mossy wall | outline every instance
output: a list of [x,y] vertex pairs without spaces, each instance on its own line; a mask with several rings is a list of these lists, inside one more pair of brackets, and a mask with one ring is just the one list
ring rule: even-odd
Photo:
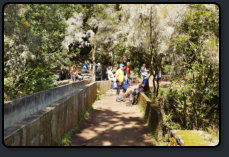
[[111,88],[111,81],[96,81],[97,83],[97,88],[100,93],[100,94],[104,94],[107,90]]
[[[171,130],[171,136],[176,140],[177,144],[181,145],[182,146],[216,146],[206,137],[208,137],[211,135],[206,132],[198,130]],[[170,144],[174,142],[172,141],[170,141]],[[216,145],[218,144],[217,142]]]
[[150,99],[143,93],[140,93],[138,99],[138,103],[143,111],[144,115],[144,118],[147,123],[154,138],[158,140],[158,141],[162,140],[162,130],[161,126],[162,118],[160,113],[160,109],[158,105],[152,103]]

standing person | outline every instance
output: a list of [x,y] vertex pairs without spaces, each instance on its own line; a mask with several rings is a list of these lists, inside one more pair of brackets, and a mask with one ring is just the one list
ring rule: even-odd
[[85,61],[82,68],[82,72],[85,73],[86,73],[88,68],[88,64],[87,61]]
[[59,80],[61,81],[65,79],[65,71],[63,67],[62,67],[60,72],[59,75]]
[[97,63],[96,71],[95,72],[96,76],[96,80],[102,80],[102,67],[100,63]]
[[99,64],[95,64],[95,71],[97,71],[98,65]]
[[97,63],[97,71],[100,72],[102,71],[102,68],[101,63]]
[[131,69],[130,62],[127,62],[126,71],[126,79],[129,85],[131,85],[132,79],[131,78],[130,71]]
[[84,66],[86,66],[86,68],[88,68],[88,64],[87,61],[85,61]]
[[[157,66],[154,72],[155,76],[155,78],[153,80],[154,88],[154,92],[156,92],[156,97],[158,95],[159,85],[160,81],[162,77],[161,74],[159,66],[158,68]],[[157,84],[155,88],[155,82],[156,80],[156,84]]]
[[107,75],[106,68],[105,66],[102,66],[102,80],[107,80],[108,79]]
[[120,89],[123,88],[123,94],[119,97],[116,98],[117,103],[118,102],[123,101],[125,101],[124,97],[125,91],[126,93],[126,88],[125,88],[123,83],[125,75],[124,77],[124,63],[123,65],[121,62],[120,67],[116,72],[116,77],[117,89],[117,93],[116,91],[117,97],[120,93]]
[[62,68],[61,69],[61,70],[59,74],[59,80],[61,81],[67,79],[68,79],[68,74],[69,74],[68,70],[64,67]]
[[85,62],[82,68],[82,72],[85,73],[87,71],[87,67],[88,65],[86,61]]
[[85,73],[86,71],[86,66],[84,65],[82,69],[82,72]]
[[112,71],[112,67],[108,67],[108,72],[107,70],[108,78],[108,79],[112,81],[116,81],[116,79]]
[[91,72],[92,70],[93,64],[91,60],[89,62],[89,68]]
[[129,103],[128,106],[132,106],[134,103],[134,96],[139,94],[140,92],[144,92],[148,90],[149,88],[149,83],[148,79],[149,81],[149,76],[147,72],[146,71],[142,73],[143,79],[142,83],[140,84],[138,88],[133,91],[130,95]]
[[158,67],[157,67],[155,71],[155,76],[156,80],[159,80],[157,81],[161,80],[161,76],[162,78],[161,73]]
[[126,70],[127,78],[131,77],[130,76],[130,71],[131,67],[130,66],[130,62],[127,62],[127,67],[126,65],[127,68]]
[[113,73],[112,71],[112,67],[108,67],[107,76],[108,74],[108,80],[111,80],[111,89],[118,87],[117,86],[116,82],[116,78]]

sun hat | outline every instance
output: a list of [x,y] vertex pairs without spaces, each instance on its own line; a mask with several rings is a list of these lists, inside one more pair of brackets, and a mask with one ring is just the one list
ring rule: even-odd
[[123,65],[121,62],[120,67],[124,67],[124,63]]

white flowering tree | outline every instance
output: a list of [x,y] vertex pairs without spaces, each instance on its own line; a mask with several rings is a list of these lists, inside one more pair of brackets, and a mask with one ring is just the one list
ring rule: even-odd
[[[162,56],[166,56],[166,54],[171,36],[174,32],[174,27],[175,23],[180,23],[182,15],[184,11],[178,11],[175,5],[162,5],[148,4],[134,5],[136,4],[130,5],[124,5],[124,4],[119,7],[121,7],[121,22],[120,29],[126,38],[125,43],[126,47],[130,48],[129,52],[129,56],[131,56],[132,60],[137,60],[133,58],[135,57],[141,58],[142,62],[135,62],[136,66],[140,66],[139,64],[145,63],[149,69],[151,75],[153,75],[154,79],[153,81],[156,94],[157,96],[159,86],[159,82],[157,82],[157,88],[155,84],[156,81],[155,76],[158,71],[163,69],[163,63]],[[185,10],[185,5],[179,7],[180,10]],[[137,55],[131,55],[135,53]]]

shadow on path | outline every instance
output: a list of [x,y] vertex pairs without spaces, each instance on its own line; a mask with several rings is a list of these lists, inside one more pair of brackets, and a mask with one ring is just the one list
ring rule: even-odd
[[151,137],[148,128],[144,122],[137,106],[127,107],[125,103],[119,103],[115,101],[115,95],[111,96],[105,96],[99,101],[95,103],[94,109],[91,113],[90,116],[74,136],[72,142],[72,146],[151,146],[153,145]]

